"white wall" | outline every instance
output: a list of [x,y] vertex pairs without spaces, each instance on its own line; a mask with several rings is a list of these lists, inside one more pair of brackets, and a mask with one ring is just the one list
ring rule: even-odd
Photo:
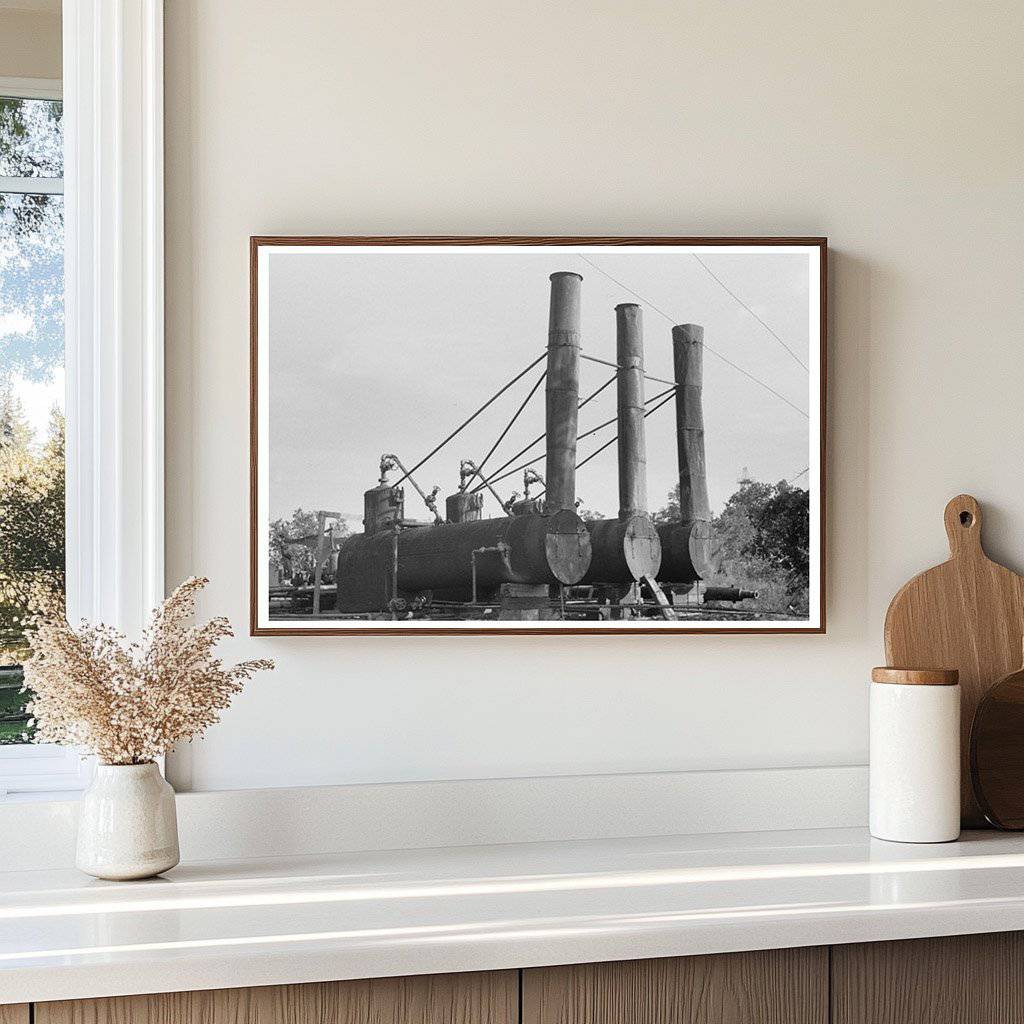
[[0,0],[0,77],[60,79],[62,75],[60,1],[56,0]]
[[1024,430],[1020,408],[1024,331],[1022,167],[1024,163],[1024,7],[1015,2],[937,6],[924,2],[591,2],[394,0],[390,3],[167,0],[168,581],[199,571],[213,578],[204,610],[228,613],[242,633],[247,621],[247,237],[254,233],[828,234],[832,245],[828,629],[825,637],[239,639],[230,653],[276,657],[278,672],[255,682],[192,755],[192,781],[196,789],[560,773],[862,763],[866,756],[866,680],[881,656],[881,625],[888,598],[909,574],[946,557],[942,506],[962,489],[983,500],[989,551],[1019,569],[1024,567],[1024,490],[1019,479]]

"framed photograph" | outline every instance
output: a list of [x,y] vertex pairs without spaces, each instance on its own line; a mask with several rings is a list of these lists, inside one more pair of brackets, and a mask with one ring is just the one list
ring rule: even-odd
[[253,635],[825,632],[825,488],[826,240],[822,238],[252,237],[251,242],[251,627]]

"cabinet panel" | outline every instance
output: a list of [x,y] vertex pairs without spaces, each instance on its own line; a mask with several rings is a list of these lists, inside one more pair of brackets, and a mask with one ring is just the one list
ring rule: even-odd
[[832,956],[833,1024],[1024,1024],[1024,933],[997,933],[989,934],[834,946]]
[[207,991],[43,1003],[36,1004],[35,1024],[515,1024],[518,1016],[518,979],[515,971],[505,971]]
[[0,1024],[28,1024],[30,1019],[29,1012],[29,1008],[27,1004],[10,1004],[6,1005],[0,1005]]
[[523,1024],[826,1024],[828,1017],[828,950],[821,948],[775,950],[534,969],[523,972]]

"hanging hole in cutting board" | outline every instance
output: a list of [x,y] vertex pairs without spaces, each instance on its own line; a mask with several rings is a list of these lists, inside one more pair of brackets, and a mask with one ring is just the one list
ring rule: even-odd
[[968,528],[973,524],[974,518],[971,512],[965,510],[960,513],[959,518],[961,525]]

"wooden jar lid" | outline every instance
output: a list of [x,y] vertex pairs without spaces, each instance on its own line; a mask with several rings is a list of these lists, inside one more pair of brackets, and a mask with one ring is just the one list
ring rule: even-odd
[[879,683],[913,685],[957,685],[959,680],[959,670],[928,668],[920,668],[910,669],[887,667],[875,667],[872,671],[872,682]]

